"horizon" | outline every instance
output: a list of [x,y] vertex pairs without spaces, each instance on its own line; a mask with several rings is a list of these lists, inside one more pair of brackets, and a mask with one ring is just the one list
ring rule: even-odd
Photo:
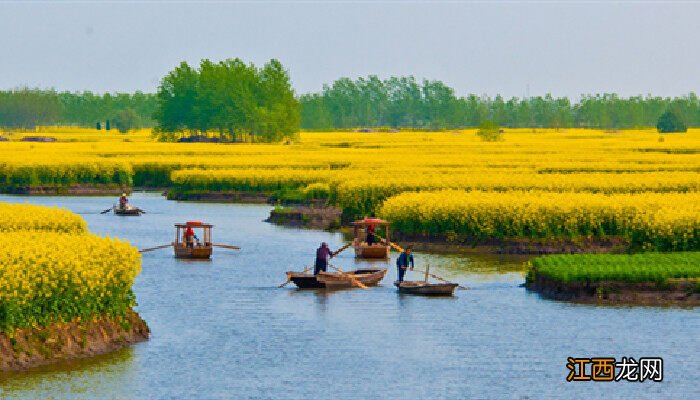
[[454,89],[457,96],[480,95],[526,98],[546,95],[578,99],[585,95],[613,93],[625,98],[633,96],[683,97],[700,89],[700,78],[693,69],[698,59],[687,47],[694,37],[700,37],[700,26],[694,23],[700,4],[616,2],[612,4],[593,2],[546,3],[416,2],[349,3],[269,2],[209,2],[202,4],[187,2],[36,2],[22,3],[13,1],[0,3],[0,15],[11,15],[0,28],[0,49],[8,62],[0,64],[0,86],[3,90],[24,87],[99,93],[155,93],[161,78],[183,60],[195,66],[205,57],[214,61],[237,57],[260,66],[269,59],[278,58],[289,72],[297,94],[314,93],[341,77],[381,76],[414,76],[418,79],[440,80]]

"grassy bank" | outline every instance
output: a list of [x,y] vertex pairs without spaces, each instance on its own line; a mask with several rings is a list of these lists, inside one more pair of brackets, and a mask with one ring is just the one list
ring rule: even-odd
[[684,252],[682,253],[649,253],[629,255],[553,255],[536,258],[531,261],[532,267],[526,277],[526,287],[549,298],[589,303],[612,304],[667,305],[695,306],[700,305],[700,252]]

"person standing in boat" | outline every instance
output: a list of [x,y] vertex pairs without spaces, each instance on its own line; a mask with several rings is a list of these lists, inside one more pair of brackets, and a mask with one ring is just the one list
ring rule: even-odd
[[328,262],[329,258],[333,258],[333,254],[326,242],[323,242],[319,248],[317,249],[314,270],[314,275],[318,275],[321,271],[325,272],[327,270]]
[[376,241],[375,232],[375,228],[373,224],[369,224],[367,227],[366,231],[367,235],[366,237],[366,241],[369,246],[372,246]]
[[404,279],[404,275],[410,264],[410,270],[414,270],[414,259],[412,253],[412,247],[407,247],[400,255],[397,260],[398,280],[401,283]]
[[188,226],[187,227],[184,233],[186,246],[190,248],[194,247],[194,241],[196,237],[196,236],[192,228],[193,227]]
[[122,193],[122,194],[119,199],[119,208],[123,210],[127,208],[128,204],[128,199],[126,193]]

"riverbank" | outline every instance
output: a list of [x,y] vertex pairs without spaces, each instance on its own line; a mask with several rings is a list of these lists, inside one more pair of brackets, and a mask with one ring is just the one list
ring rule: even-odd
[[340,229],[342,225],[342,210],[335,207],[307,205],[309,206],[277,207],[270,211],[270,216],[265,221],[273,224],[290,227],[326,230]]
[[582,282],[563,282],[539,275],[534,280],[526,282],[525,287],[529,290],[536,292],[548,299],[580,303],[606,305],[674,306],[691,307],[700,305],[700,282],[696,279],[682,279],[668,280],[662,283],[652,282],[645,282],[635,283],[616,281]]
[[0,371],[12,371],[23,370],[43,365],[69,360],[88,357],[112,352],[132,344],[148,340],[150,335],[150,331],[147,325],[135,311],[129,311],[124,317],[103,317],[90,321],[75,321],[67,323],[56,323],[46,327],[40,327],[15,330],[12,334],[0,333]]
[[664,305],[700,306],[700,252],[680,252],[678,253],[643,253],[627,255],[589,254],[543,256],[530,260],[532,267],[526,277],[526,288],[541,294],[546,298],[586,303],[607,304]]
[[6,187],[1,190],[3,194],[45,196],[49,195],[66,196],[102,196],[109,195],[118,196],[124,193],[131,193],[132,189],[129,185],[107,184],[72,184],[68,185],[38,185],[16,186]]
[[623,238],[615,237],[602,239],[592,238],[581,238],[576,240],[555,238],[547,239],[521,238],[492,238],[486,239],[462,237],[458,238],[449,238],[425,235],[404,235],[399,232],[393,232],[391,238],[393,242],[400,243],[402,247],[411,246],[415,251],[450,253],[473,253],[527,255],[570,254],[584,253],[589,254],[618,254],[626,252],[630,243]]

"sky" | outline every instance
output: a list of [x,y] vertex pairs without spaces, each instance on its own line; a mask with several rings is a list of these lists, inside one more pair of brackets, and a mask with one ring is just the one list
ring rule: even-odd
[[275,57],[289,70],[296,93],[315,92],[339,77],[413,75],[420,79],[442,80],[459,94],[518,96],[550,94],[578,99],[581,94],[613,92],[626,96],[644,94],[675,96],[700,91],[700,54],[697,50],[700,39],[700,2],[617,2],[573,1],[569,2],[367,1],[102,1],[0,1],[0,90],[24,86],[74,91],[113,92],[155,92],[161,78],[183,60],[196,65],[203,57],[216,61],[235,57],[260,65]]

